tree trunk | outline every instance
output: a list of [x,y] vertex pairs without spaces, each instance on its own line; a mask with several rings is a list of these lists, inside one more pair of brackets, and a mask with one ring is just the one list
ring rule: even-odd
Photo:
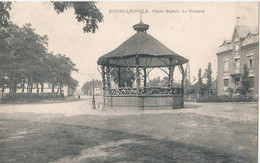
[[31,83],[30,88],[30,95],[32,93],[33,87],[33,83]]
[[9,93],[10,95],[12,91],[13,80],[10,80]]
[[33,88],[33,84],[32,79],[31,77],[31,84],[30,89],[30,93],[32,93]]
[[24,79],[22,83],[22,93],[23,95],[24,91],[25,79]]
[[39,83],[37,81],[36,85],[37,93],[39,96]]
[[59,87],[60,91],[60,97],[62,94],[62,90],[61,86]]
[[52,84],[52,92],[54,95],[54,84]]
[[44,88],[44,84],[42,82],[41,84],[41,93],[43,93]]
[[29,78],[27,78],[27,79],[27,95],[29,92],[30,87]]
[[58,86],[56,94],[58,95],[59,93],[60,86]]
[[3,71],[2,77],[1,81],[2,79],[2,89],[1,98],[3,98],[4,94],[4,90],[5,88],[4,87],[5,83],[4,85],[5,82],[4,73]]
[[14,77],[12,89],[12,94],[16,94],[17,86],[17,82],[15,77]]

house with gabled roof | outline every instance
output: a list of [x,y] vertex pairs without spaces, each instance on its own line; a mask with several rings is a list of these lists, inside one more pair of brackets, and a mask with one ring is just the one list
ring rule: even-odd
[[219,46],[218,51],[216,54],[218,58],[218,62],[217,89],[218,95],[228,95],[231,88],[233,92],[237,92],[238,88],[241,87],[241,76],[243,72],[243,66],[246,64],[249,70],[250,90],[256,95],[258,95],[258,91],[259,69],[258,71],[259,63],[259,36],[258,27],[253,27],[236,25],[231,39],[230,41],[224,40],[223,44]]

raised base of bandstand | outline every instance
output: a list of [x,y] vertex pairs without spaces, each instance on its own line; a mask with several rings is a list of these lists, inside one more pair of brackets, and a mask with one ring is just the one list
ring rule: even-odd
[[105,108],[109,109],[126,108],[135,108],[143,110],[156,109],[154,110],[161,109],[176,109],[181,108],[184,106],[183,99],[183,95],[181,94],[176,94],[172,95],[105,95],[104,98],[104,104]]

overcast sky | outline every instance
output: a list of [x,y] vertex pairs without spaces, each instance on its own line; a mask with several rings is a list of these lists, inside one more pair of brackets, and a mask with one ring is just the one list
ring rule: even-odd
[[[73,10],[69,10],[61,14],[57,14],[54,10],[51,2],[17,2],[13,4],[11,12],[11,21],[21,26],[26,23],[31,23],[36,32],[42,35],[47,34],[49,38],[49,51],[53,51],[55,54],[60,53],[70,57],[77,66],[79,73],[72,74],[76,79],[80,81],[80,87],[87,80],[94,78],[102,79],[97,69],[97,61],[99,57],[111,51],[117,47],[124,41],[130,37],[135,33],[132,26],[140,21],[140,13],[114,13],[119,10],[137,10],[135,9],[148,10],[143,15],[143,22],[150,25],[150,29],[146,32],[156,38],[172,50],[190,60],[191,79],[194,75],[197,79],[198,69],[202,68],[203,72],[207,68],[208,62],[212,62],[213,76],[216,76],[217,70],[217,58],[216,54],[218,46],[226,39],[230,40],[236,23],[236,17],[240,17],[239,25],[258,26],[258,2],[99,2],[97,5],[104,16],[104,22],[99,24],[99,28],[95,34],[84,33],[82,29],[84,24],[77,22]],[[150,79],[159,75],[158,71],[154,71],[151,75]],[[167,13],[166,10],[177,10],[181,13]],[[190,13],[189,10],[200,10],[202,13]],[[183,9],[188,12],[182,13]]]

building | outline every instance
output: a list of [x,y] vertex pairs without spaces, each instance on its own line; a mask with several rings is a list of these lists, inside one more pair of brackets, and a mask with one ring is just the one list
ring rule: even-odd
[[259,75],[258,77],[259,71],[258,67],[259,65],[258,57],[259,51],[259,36],[258,27],[240,26],[235,26],[233,34],[231,40],[224,40],[222,45],[220,45],[217,54],[218,60],[217,91],[218,95],[228,95],[231,89],[234,93],[238,93],[238,89],[241,85],[241,76],[243,72],[243,66],[246,64],[249,70],[250,90],[256,95],[258,95],[258,81]]
[[[94,95],[98,96],[102,95],[103,92],[101,86],[95,86],[94,89]],[[93,88],[89,88],[89,92],[90,94],[88,95],[93,95]]]
[[209,69],[205,69],[205,71],[201,78],[202,78],[202,82],[203,84],[207,84],[208,76],[207,78],[208,70]]

